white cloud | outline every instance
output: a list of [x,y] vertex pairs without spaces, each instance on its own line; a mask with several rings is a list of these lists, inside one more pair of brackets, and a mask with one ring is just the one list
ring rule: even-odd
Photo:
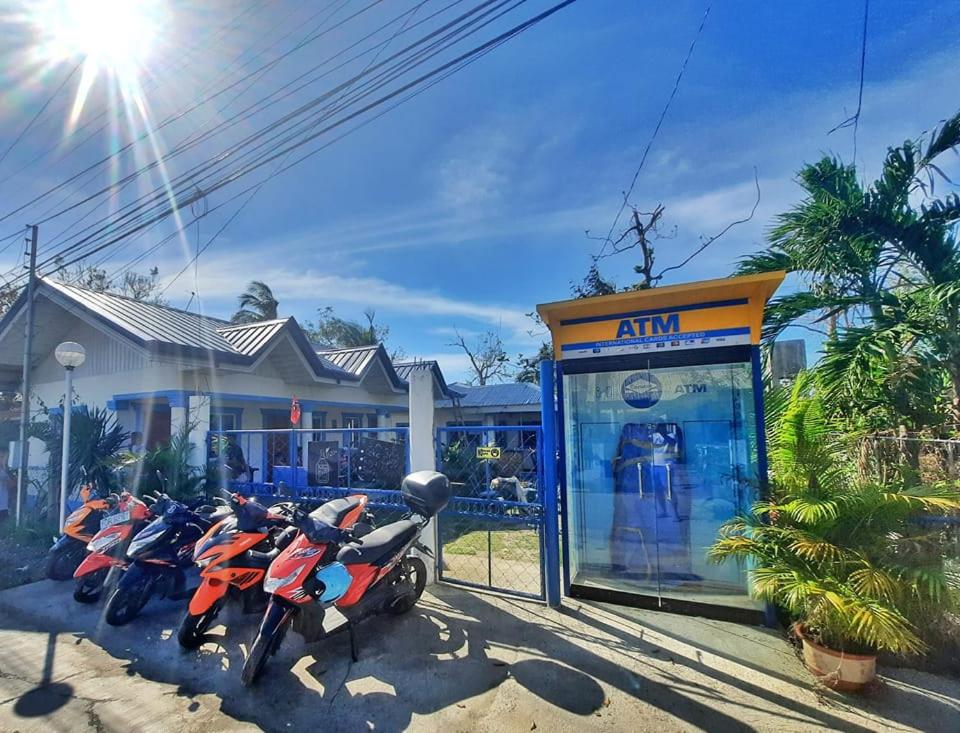
[[[416,290],[378,278],[338,275],[308,267],[296,269],[283,265],[264,263],[262,252],[244,252],[233,256],[204,261],[199,282],[201,296],[208,305],[216,301],[225,304],[232,303],[248,281],[254,278],[270,283],[282,303],[348,303],[375,308],[383,314],[398,313],[426,316],[441,316],[447,319],[465,319],[494,329],[505,328],[513,337],[525,340],[530,323],[523,306],[515,306],[473,302],[424,290]],[[169,291],[170,298],[189,297],[193,288],[192,279],[182,277]]]

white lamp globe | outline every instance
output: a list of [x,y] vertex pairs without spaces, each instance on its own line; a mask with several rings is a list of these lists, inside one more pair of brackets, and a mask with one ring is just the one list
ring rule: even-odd
[[56,348],[55,353],[55,357],[59,364],[68,369],[73,369],[79,367],[84,363],[86,353],[84,347],[78,343],[69,341],[59,344]]

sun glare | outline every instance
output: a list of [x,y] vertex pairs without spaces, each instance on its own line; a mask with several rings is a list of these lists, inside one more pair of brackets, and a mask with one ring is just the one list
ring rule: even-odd
[[37,31],[41,55],[51,63],[70,61],[82,62],[82,75],[70,121],[71,125],[76,122],[93,81],[101,74],[112,76],[118,83],[123,94],[136,90],[138,78],[153,48],[162,27],[164,4],[161,0],[42,0],[32,5],[32,23]]

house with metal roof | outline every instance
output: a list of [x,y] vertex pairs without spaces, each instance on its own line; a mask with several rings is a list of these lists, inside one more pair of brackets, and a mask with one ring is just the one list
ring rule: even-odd
[[[189,423],[204,431],[289,428],[292,396],[300,400],[302,428],[385,428],[403,426],[408,423],[408,364],[398,372],[382,345],[335,351],[317,350],[294,318],[239,325],[205,315],[69,285],[44,277],[36,285],[30,410],[62,409],[64,372],[54,358],[54,348],[63,341],[76,341],[86,348],[86,361],[74,376],[75,402],[110,408],[127,430],[140,433],[147,448],[165,441],[183,424]],[[0,321],[0,389],[19,390],[24,345],[26,298],[23,294]],[[420,365],[433,371],[436,399],[452,399],[460,395],[449,389],[435,364]]]
[[[524,383],[508,383],[477,386],[454,383],[449,387],[456,395],[440,397],[435,401],[437,426],[455,427],[498,426],[539,426],[541,422],[541,398],[539,385]],[[528,431],[505,431],[500,435],[489,436],[487,440],[507,448],[536,448],[537,432],[532,429]]]

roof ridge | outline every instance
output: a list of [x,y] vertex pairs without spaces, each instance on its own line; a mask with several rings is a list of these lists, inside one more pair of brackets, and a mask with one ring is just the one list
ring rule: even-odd
[[228,321],[228,325],[224,327],[216,329],[219,332],[255,327],[261,327],[267,325],[271,325],[279,323],[285,323],[290,321],[292,317],[288,316],[289,317],[243,323],[234,324]]
[[368,349],[379,349],[383,344],[380,343],[372,345],[349,347],[338,349],[318,349],[317,354],[326,354],[341,353],[349,351],[356,351]]
[[145,300],[139,300],[133,297],[109,291],[101,291],[83,287],[75,284],[64,282],[48,276],[38,276],[39,280],[52,286],[78,290],[96,295],[100,295],[148,306],[192,316],[214,322],[229,324],[227,320],[216,317],[193,312],[188,310],[168,305],[156,303]]

